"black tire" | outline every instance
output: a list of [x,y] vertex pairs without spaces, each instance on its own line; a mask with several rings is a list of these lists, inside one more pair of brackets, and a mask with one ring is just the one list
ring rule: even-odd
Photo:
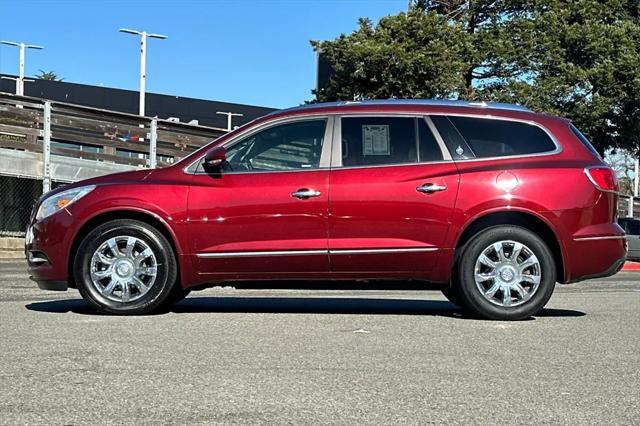
[[[155,228],[141,221],[126,219],[120,219],[111,221],[98,226],[83,239],[78,248],[74,262],[74,276],[79,290],[83,298],[96,309],[103,313],[127,315],[139,315],[152,313],[163,306],[175,291],[174,287],[180,287],[177,277],[177,263],[175,253],[166,238]],[[93,255],[104,243],[112,238],[121,236],[134,237],[145,243],[153,253],[157,262],[155,280],[146,293],[136,300],[125,302],[109,299],[96,288],[91,279],[91,260]]]
[[163,307],[166,309],[170,308],[173,305],[179,302],[184,299],[190,294],[191,290],[182,288],[178,283],[173,288],[171,292],[163,304]]
[[456,284],[452,282],[446,287],[441,288],[441,292],[447,299],[447,300],[461,308],[465,309],[466,307],[459,292],[459,288]]
[[[510,225],[489,228],[475,235],[464,247],[459,259],[456,279],[459,284],[459,294],[462,299],[462,303],[474,313],[484,318],[498,320],[519,320],[528,318],[539,313],[549,300],[554,290],[556,279],[556,265],[551,252],[544,241],[536,234],[524,228]],[[476,262],[486,249],[493,244],[503,241],[512,241],[522,244],[538,258],[540,281],[537,288],[527,300],[516,306],[499,306],[486,298],[476,284],[475,275]],[[488,286],[492,285],[497,281],[489,281]],[[505,294],[499,289],[500,294]],[[508,294],[513,294],[510,290]]]

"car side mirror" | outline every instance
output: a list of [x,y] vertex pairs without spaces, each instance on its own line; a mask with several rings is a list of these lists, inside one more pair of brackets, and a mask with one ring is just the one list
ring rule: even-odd
[[218,146],[211,149],[205,154],[204,161],[204,167],[205,171],[213,173],[220,173],[223,167],[227,160],[226,157],[226,151],[224,147]]

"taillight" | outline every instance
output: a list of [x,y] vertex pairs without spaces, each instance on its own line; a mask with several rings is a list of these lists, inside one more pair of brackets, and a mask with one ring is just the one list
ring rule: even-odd
[[593,184],[601,191],[618,192],[618,182],[615,173],[611,168],[603,166],[598,166],[596,167],[590,167],[585,169],[585,173]]

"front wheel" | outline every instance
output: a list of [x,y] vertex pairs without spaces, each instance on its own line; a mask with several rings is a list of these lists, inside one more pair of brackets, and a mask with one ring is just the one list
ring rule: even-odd
[[530,317],[538,313],[546,305],[554,290],[556,279],[556,269],[554,259],[545,242],[534,233],[524,228],[509,225],[493,227],[479,233],[467,243],[461,256],[457,273],[460,295],[465,305],[477,314],[488,319],[517,320]]
[[441,289],[442,294],[447,298],[447,300],[461,308],[465,308],[464,303],[460,294],[459,288],[456,284],[452,283],[447,286]]
[[107,222],[97,227],[87,235],[79,245],[74,263],[74,275],[79,290],[84,299],[101,312],[120,314],[146,314],[162,307],[173,294],[177,281],[177,262],[171,246],[165,237],[155,228],[143,222],[120,219]]

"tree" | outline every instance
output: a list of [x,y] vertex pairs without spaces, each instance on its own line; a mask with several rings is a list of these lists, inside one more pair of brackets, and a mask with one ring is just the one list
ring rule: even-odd
[[624,195],[634,195],[635,177],[635,165],[636,159],[629,151],[610,149],[605,154],[605,160],[612,168],[615,171],[619,181],[620,193]]
[[409,13],[411,14],[384,18],[374,27],[369,19],[360,19],[358,30],[348,36],[343,35],[333,41],[327,42],[312,41],[313,46],[329,59],[334,70],[330,85],[316,94],[319,100],[354,99],[361,97],[371,98],[446,97],[451,93],[459,90],[463,85],[463,74],[466,64],[463,59],[468,48],[459,28],[447,25],[444,18],[435,14]]
[[37,75],[37,78],[44,80],[57,81],[63,81],[64,79],[59,77],[55,72],[50,70],[50,71],[39,70],[40,75]]
[[605,2],[594,0],[505,0],[501,1],[479,0],[415,0],[408,12],[382,18],[376,26],[362,18],[355,32],[327,41],[312,41],[312,45],[328,59],[335,71],[328,85],[315,93],[317,101],[362,98],[445,98],[501,101],[524,104],[535,110],[570,118],[591,140],[602,154],[609,147],[626,149],[640,156],[640,2],[636,0],[612,0]]
[[604,2],[593,0],[576,0],[571,2],[559,1],[535,2],[531,9],[532,35],[536,41],[528,55],[528,65],[526,71],[531,75],[528,81],[492,84],[486,91],[492,98],[504,101],[522,100],[537,110],[568,117],[589,137],[601,153],[610,147],[628,149],[635,155],[640,155],[640,21],[638,17],[640,6],[638,1],[611,0]]

